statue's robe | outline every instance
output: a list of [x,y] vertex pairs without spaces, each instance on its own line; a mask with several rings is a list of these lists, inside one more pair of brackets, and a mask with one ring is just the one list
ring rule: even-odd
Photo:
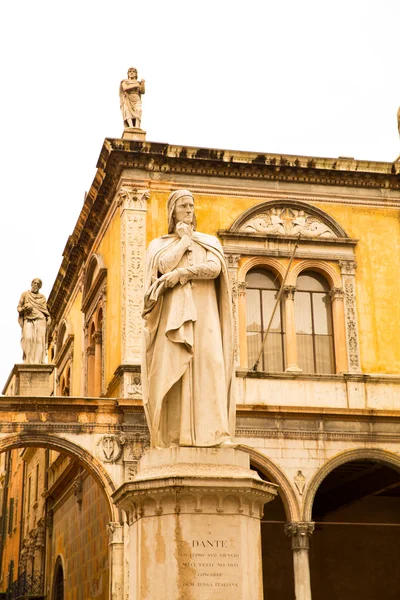
[[[47,321],[50,317],[45,296],[39,293],[33,293],[30,289],[22,294],[17,309],[19,313],[18,321],[22,329],[21,342],[21,346],[23,350],[23,358],[24,362],[32,364],[41,364],[45,362],[46,346],[46,325]],[[31,306],[32,310],[28,312],[23,310],[27,304]]]
[[129,119],[136,119],[140,123],[142,116],[142,112],[141,91],[142,87],[140,82],[136,82],[139,84],[137,88],[129,90],[124,90],[123,86],[124,82],[128,84],[132,82],[129,80],[122,80],[120,86],[119,92],[120,100],[120,106],[122,114],[123,120],[126,121]]
[[233,330],[231,296],[227,269],[221,246],[215,237],[195,232],[190,250],[185,252],[174,268],[183,268],[187,274],[172,288],[166,288],[160,276],[174,269],[168,268],[174,249],[181,239],[175,234],[167,235],[152,241],[148,249],[145,275],[144,328],[144,354],[142,363],[143,399],[153,447],[168,447],[172,445],[191,446],[216,446],[231,438],[234,434],[235,409],[232,390],[233,364]]

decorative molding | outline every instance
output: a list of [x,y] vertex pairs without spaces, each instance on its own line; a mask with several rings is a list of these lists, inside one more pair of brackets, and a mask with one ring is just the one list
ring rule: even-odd
[[315,527],[315,523],[310,521],[311,522],[292,522],[285,524],[284,530],[286,535],[292,539],[292,550],[296,551],[300,550],[309,549],[309,540],[314,531]]

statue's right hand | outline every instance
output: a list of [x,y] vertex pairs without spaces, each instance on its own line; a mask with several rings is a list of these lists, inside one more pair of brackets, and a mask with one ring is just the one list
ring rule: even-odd
[[190,240],[191,240],[193,232],[192,228],[186,223],[182,222],[178,222],[176,226],[176,232],[182,240],[186,235]]

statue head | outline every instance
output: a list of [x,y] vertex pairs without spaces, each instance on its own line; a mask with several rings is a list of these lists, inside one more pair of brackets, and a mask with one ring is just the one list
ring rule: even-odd
[[[175,190],[169,197],[167,202],[168,222],[168,233],[173,233],[175,229],[177,222],[185,220],[182,218],[177,218],[176,211],[177,205],[184,205],[184,200],[190,198],[194,204],[194,198],[192,193],[188,190]],[[196,217],[194,211],[193,212],[191,225],[194,231],[196,230],[197,224]]]
[[42,286],[42,281],[40,278],[36,278],[32,280],[31,285],[31,291],[37,293]]
[[127,74],[129,79],[130,78],[137,78],[137,69],[132,67],[130,69],[129,67]]

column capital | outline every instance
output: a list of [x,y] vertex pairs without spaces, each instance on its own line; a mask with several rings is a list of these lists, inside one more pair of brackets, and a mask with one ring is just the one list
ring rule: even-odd
[[290,285],[285,285],[283,289],[283,291],[287,299],[294,300],[294,295],[296,291],[296,286]]
[[247,283],[244,281],[238,281],[237,284],[237,292],[239,296],[242,295],[242,296],[246,294],[247,287]]
[[96,331],[92,336],[93,342],[94,340],[95,345],[100,344],[101,344],[102,340],[102,332],[100,331]]
[[150,196],[150,191],[147,189],[139,189],[132,185],[124,184],[117,193],[117,206],[121,207],[121,212],[126,209],[147,211],[147,202]]
[[343,300],[344,298],[344,291],[342,288],[336,287],[334,287],[329,290],[329,294],[332,301],[335,300]]
[[290,522],[285,525],[284,529],[287,536],[292,538],[292,549],[294,550],[309,549],[309,539],[314,531],[315,527],[315,522]]
[[355,275],[355,272],[357,267],[357,263],[354,259],[352,260],[339,260],[339,263],[341,270],[342,275]]
[[227,262],[228,268],[238,268],[238,264],[241,257],[241,255],[239,254],[234,254],[226,253],[225,256]]

